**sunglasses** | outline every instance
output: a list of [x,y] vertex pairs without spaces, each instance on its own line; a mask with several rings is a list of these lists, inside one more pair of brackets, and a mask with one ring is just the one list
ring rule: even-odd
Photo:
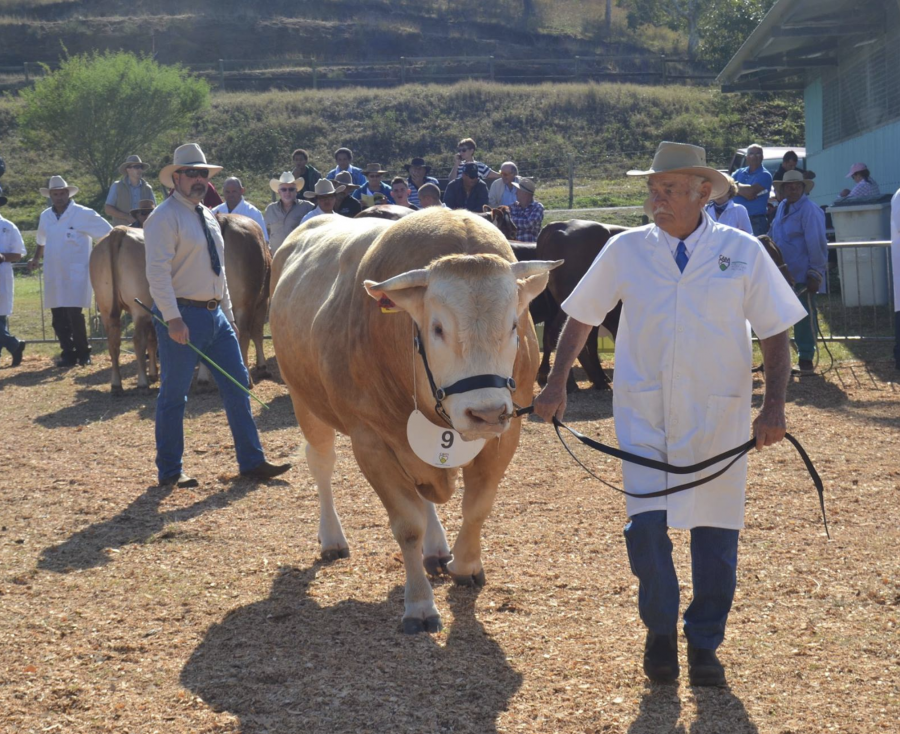
[[141,164],[131,164],[125,167],[128,169],[143,169],[143,165]]
[[152,213],[153,209],[143,209],[137,211],[137,215],[140,216],[148,216]]
[[176,172],[188,178],[194,179],[199,178],[207,179],[209,175],[209,169],[190,168],[186,168],[188,169],[183,169]]
[[279,192],[284,193],[294,193],[298,190],[294,187],[292,188],[288,188],[284,187],[286,188],[279,188]]

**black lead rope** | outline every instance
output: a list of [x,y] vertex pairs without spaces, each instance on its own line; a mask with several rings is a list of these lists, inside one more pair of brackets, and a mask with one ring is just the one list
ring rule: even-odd
[[[566,425],[554,417],[553,424],[559,440],[569,454],[588,474],[615,491],[628,496],[638,498],[651,498],[665,496],[684,491],[707,483],[721,476],[756,445],[756,439],[752,438],[745,443],[706,460],[687,466],[678,466],[644,457],[602,443],[586,436]],[[583,444],[592,449],[631,463],[664,472],[679,475],[696,473],[727,459],[732,459],[724,467],[706,477],[655,492],[640,494],[629,492],[610,484],[598,476],[574,454],[562,436],[561,429],[565,429]],[[824,500],[824,485],[810,458],[797,439],[787,432],[784,437],[794,446],[804,463],[817,491],[826,535],[830,539]],[[517,417],[533,412],[533,406],[517,409],[515,413]]]

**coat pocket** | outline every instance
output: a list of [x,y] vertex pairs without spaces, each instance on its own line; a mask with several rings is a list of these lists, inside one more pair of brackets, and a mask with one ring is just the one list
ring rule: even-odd
[[658,388],[631,392],[627,390],[618,392],[616,396],[615,419],[619,443],[627,446],[652,448],[657,451],[665,451],[666,444],[663,395],[662,388]]

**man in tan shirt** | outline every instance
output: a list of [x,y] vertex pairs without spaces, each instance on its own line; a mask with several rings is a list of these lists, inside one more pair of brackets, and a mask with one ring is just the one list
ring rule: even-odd
[[[198,144],[187,144],[176,149],[173,164],[162,168],[160,182],[174,192],[147,219],[144,226],[146,249],[146,271],[154,304],[154,312],[168,324],[167,328],[156,322],[162,376],[156,414],[156,432],[158,480],[161,486],[195,487],[199,483],[183,472],[183,419],[187,395],[199,356],[187,345],[189,341],[245,387],[249,387],[249,377],[241,357],[224,270],[224,242],[220,228],[214,216],[201,202],[206,193],[208,178],[222,169],[208,164]],[[259,479],[269,479],[288,471],[290,464],[274,465],[266,461],[250,407],[249,396],[218,372],[214,372],[233,437],[241,475]]]

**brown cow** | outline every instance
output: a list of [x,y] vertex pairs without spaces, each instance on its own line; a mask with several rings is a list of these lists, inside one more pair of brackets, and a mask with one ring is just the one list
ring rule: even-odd
[[517,226],[512,219],[509,207],[505,205],[495,208],[485,205],[483,212],[478,215],[495,225],[508,240],[512,241],[516,241],[517,231]]

